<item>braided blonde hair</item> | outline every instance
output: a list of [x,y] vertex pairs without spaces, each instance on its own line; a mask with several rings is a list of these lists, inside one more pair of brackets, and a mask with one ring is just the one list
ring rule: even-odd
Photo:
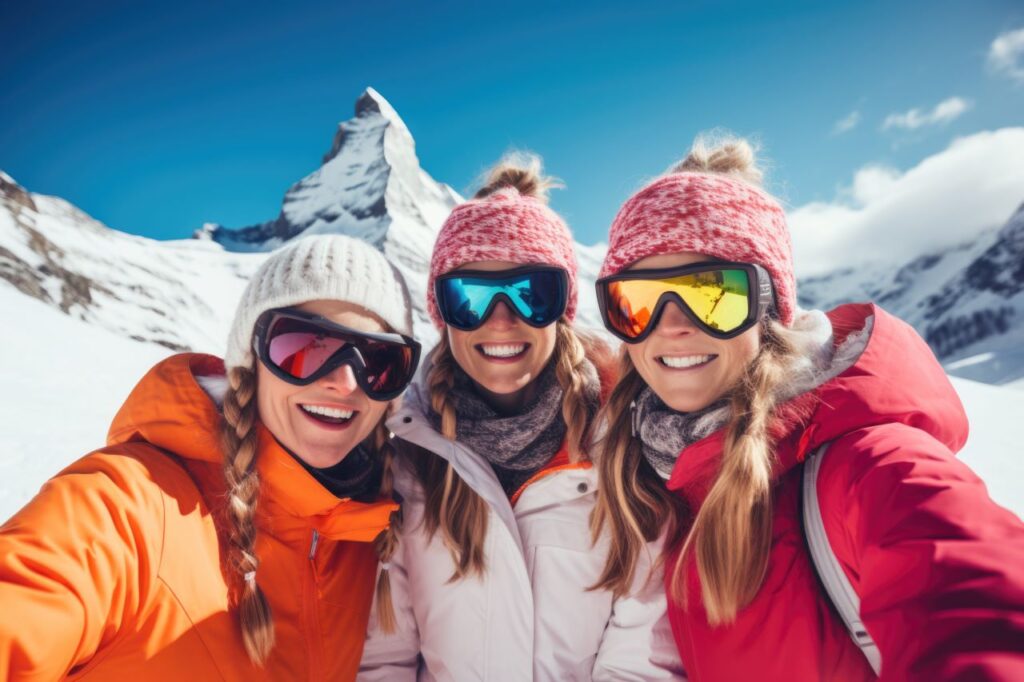
[[[256,395],[256,371],[254,367],[233,367],[228,373],[228,387],[223,400],[221,431],[227,504],[225,510],[229,545],[228,562],[239,581],[236,605],[244,647],[251,661],[262,666],[272,651],[275,641],[273,617],[267,598],[255,579],[259,561],[255,551],[256,531],[255,519],[259,495],[259,478],[256,466],[258,413]],[[390,441],[390,434],[385,426],[386,414],[374,429],[373,442],[384,462],[380,495],[390,497],[393,491],[393,468],[394,450]],[[383,632],[390,633],[396,628],[388,570],[381,570],[376,587],[378,616]],[[401,526],[401,509],[391,513],[389,527],[380,533],[373,543],[381,563],[388,564],[397,547],[397,533]]]
[[259,478],[256,467],[257,443],[257,429],[256,373],[254,368],[234,367],[227,374],[229,386],[223,401],[223,417],[221,433],[222,447],[225,454],[223,467],[227,488],[226,514],[229,526],[229,562],[241,582],[237,606],[244,646],[251,660],[258,665],[263,665],[274,645],[275,637],[272,615],[268,601],[254,578],[259,563],[255,551],[256,528],[255,519],[259,490]]
[[[376,589],[377,613],[378,621],[383,632],[389,634],[395,631],[396,625],[391,586],[389,564],[398,546],[398,534],[402,526],[402,511],[401,507],[390,514],[388,527],[382,531],[374,540],[374,546],[382,567],[379,574]],[[393,435],[386,426],[386,421],[393,411],[390,406],[374,430],[373,439],[375,448],[383,460],[383,468],[380,495],[388,498],[392,497],[394,490],[394,467],[395,449],[392,442]]]

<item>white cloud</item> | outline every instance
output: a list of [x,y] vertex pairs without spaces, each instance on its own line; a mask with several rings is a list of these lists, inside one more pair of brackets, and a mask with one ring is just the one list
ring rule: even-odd
[[1006,32],[1001,34],[994,39],[990,47],[987,59],[989,67],[995,72],[1003,74],[1020,83],[1024,83],[1024,28]]
[[836,122],[833,127],[832,134],[835,135],[840,135],[849,131],[856,127],[859,124],[861,117],[859,110],[854,110],[845,117]]
[[865,166],[856,172],[850,186],[843,189],[833,202],[815,202],[789,211],[789,223],[793,238],[795,264],[801,277],[867,261],[902,263],[931,250],[968,240],[983,229],[1003,225],[1024,199],[1024,126],[983,132],[954,140],[945,150],[927,158],[905,172],[876,164]]
[[888,130],[892,128],[898,128],[913,130],[929,125],[944,124],[956,119],[972,107],[973,103],[968,100],[958,97],[951,97],[939,103],[929,112],[923,112],[919,109],[915,108],[903,113],[894,113],[887,116],[882,126],[882,130]]
[[865,205],[885,196],[902,175],[897,169],[878,164],[880,165],[868,165],[863,167],[855,173],[853,182],[847,193],[852,200],[858,205]]

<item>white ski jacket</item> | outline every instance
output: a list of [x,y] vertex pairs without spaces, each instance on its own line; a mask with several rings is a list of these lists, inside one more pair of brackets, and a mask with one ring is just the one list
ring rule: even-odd
[[485,546],[485,574],[450,582],[455,564],[439,533],[429,539],[423,526],[424,494],[410,463],[399,457],[395,486],[403,498],[404,519],[399,546],[389,568],[398,630],[389,636],[380,631],[374,607],[358,681],[496,681],[679,680],[685,678],[667,618],[663,582],[660,573],[647,581],[651,559],[658,557],[661,549],[654,542],[638,567],[635,593],[615,601],[606,590],[586,590],[597,581],[606,559],[607,540],[591,545],[590,514],[596,501],[597,472],[589,467],[555,469],[526,486],[513,507],[487,460],[464,445],[447,440],[433,429],[425,415],[425,391],[416,383],[406,392],[401,410],[387,423],[396,436],[446,459],[490,508]]

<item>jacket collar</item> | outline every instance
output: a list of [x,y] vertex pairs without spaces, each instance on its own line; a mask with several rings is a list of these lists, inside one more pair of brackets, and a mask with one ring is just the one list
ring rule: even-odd
[[517,545],[522,552],[522,542],[512,506],[491,466],[482,456],[458,441],[449,440],[433,429],[427,416],[426,394],[422,380],[426,375],[421,373],[417,380],[407,390],[403,397],[401,407],[387,422],[387,426],[398,438],[424,449],[447,461],[461,479],[488,504],[490,508],[508,529]]
[[[224,457],[219,443],[220,403],[227,383],[215,379],[224,376],[224,364],[219,358],[198,354],[179,354],[166,359],[152,368],[135,387],[115,417],[108,433],[108,445],[130,442],[145,442],[183,459],[220,465]],[[388,526],[389,514],[399,507],[392,499],[382,499],[369,503],[336,498],[310,475],[276,440],[264,426],[258,423],[258,444],[257,467],[260,478],[260,515],[271,519],[275,529],[292,522],[311,527],[330,539],[369,542]]]

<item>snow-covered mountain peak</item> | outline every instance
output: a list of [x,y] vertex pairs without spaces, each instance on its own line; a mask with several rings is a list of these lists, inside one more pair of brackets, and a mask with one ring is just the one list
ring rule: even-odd
[[380,114],[400,127],[405,128],[405,125],[398,113],[384,97],[376,90],[372,87],[367,87],[359,97],[356,102],[355,109],[357,116],[362,115],[367,112],[371,112]]
[[[264,223],[236,230],[209,223],[193,235],[196,239],[216,241],[229,251],[270,251],[301,235],[326,234],[343,234],[359,238],[379,248],[402,272],[418,305],[424,300],[429,257],[437,232],[450,210],[463,199],[448,186],[435,180],[421,168],[411,133],[397,112],[383,96],[372,88],[367,88],[355,102],[355,116],[340,123],[321,166],[297,182],[286,192],[278,218]],[[418,309],[419,326],[431,337],[432,331],[424,312]]]
[[355,135],[357,139],[368,131],[374,131],[373,135],[379,135],[386,129],[402,138],[402,141],[411,153],[411,158],[418,165],[415,155],[413,138],[408,128],[398,113],[382,95],[371,87],[363,92],[355,103],[355,118],[339,123],[331,148],[323,157],[322,164],[326,165],[336,157],[350,143],[349,138]]

